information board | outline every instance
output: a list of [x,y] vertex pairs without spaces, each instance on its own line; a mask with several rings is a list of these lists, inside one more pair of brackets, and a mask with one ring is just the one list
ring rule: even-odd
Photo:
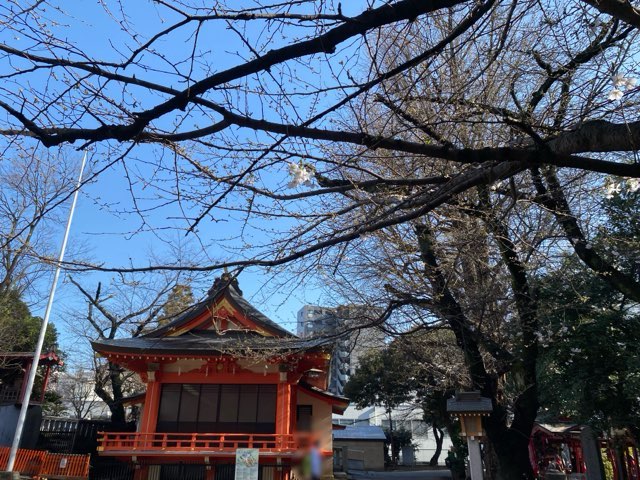
[[258,480],[259,456],[259,449],[239,448],[236,452],[235,480]]

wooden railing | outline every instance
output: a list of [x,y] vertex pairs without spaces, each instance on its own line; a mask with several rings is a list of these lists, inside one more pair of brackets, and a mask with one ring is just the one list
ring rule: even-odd
[[104,432],[99,434],[98,445],[98,452],[104,455],[131,454],[144,455],[179,453],[204,454],[217,454],[234,453],[239,448],[257,448],[263,453],[283,454],[297,452],[309,445],[308,438],[290,434],[243,434],[221,433],[148,433]]

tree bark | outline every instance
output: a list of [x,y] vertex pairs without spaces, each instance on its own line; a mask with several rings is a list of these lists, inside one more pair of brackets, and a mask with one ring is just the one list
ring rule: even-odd
[[623,21],[637,28],[640,28],[640,9],[636,8],[632,3],[627,0],[581,0],[584,2],[596,8],[601,12],[608,14],[615,18]]
[[416,230],[422,259],[425,264],[425,275],[433,285],[438,303],[439,312],[448,322],[456,337],[459,347],[463,349],[474,387],[480,390],[483,396],[491,398],[494,410],[490,416],[485,419],[485,429],[496,453],[498,464],[497,480],[533,480],[534,476],[529,457],[529,439],[538,409],[536,375],[537,343],[535,339],[536,317],[536,302],[528,288],[525,268],[518,260],[515,249],[499,223],[496,222],[489,226],[495,228],[494,233],[501,247],[502,254],[511,275],[523,336],[527,340],[520,358],[511,368],[511,373],[519,378],[523,389],[514,403],[512,424],[507,428],[508,413],[498,400],[498,380],[486,370],[479,345],[461,306],[449,288],[444,275],[440,268],[434,247],[435,240],[428,225],[417,225]]
[[434,453],[429,462],[429,466],[437,466],[440,455],[441,455],[444,436],[444,433],[442,429],[438,428],[435,422],[432,426],[432,430],[436,444],[436,449]]
[[394,431],[392,415],[392,409],[387,407],[387,413],[389,421],[389,431],[390,443],[391,457],[390,455],[392,465],[395,466],[398,464],[399,452],[395,438]]
[[122,403],[124,396],[122,389],[123,382],[120,370],[118,366],[110,362],[108,363],[108,373],[112,389],[111,395],[100,381],[96,381],[94,391],[107,405],[111,413],[111,422],[115,424],[122,424],[126,423],[126,414],[125,409]]

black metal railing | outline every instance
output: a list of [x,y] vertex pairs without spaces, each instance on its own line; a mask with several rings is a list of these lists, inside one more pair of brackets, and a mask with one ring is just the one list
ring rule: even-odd
[[[89,480],[133,480],[136,470],[143,468],[148,470],[149,478],[156,478],[160,480],[205,480],[207,476],[207,469],[214,470],[213,477],[217,480],[235,480],[235,463],[206,465],[202,463],[151,464],[145,465],[140,465],[101,458],[90,469]],[[291,467],[287,465],[259,465],[258,480],[282,480],[286,473],[291,473]]]

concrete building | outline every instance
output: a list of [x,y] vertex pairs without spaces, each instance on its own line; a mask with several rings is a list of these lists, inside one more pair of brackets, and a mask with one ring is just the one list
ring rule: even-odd
[[384,347],[384,335],[382,331],[370,326],[378,314],[374,308],[358,305],[350,305],[333,308],[310,305],[306,305],[297,313],[297,333],[299,337],[306,338],[329,337],[334,347],[330,368],[329,391],[338,395],[343,395],[344,386],[357,367],[359,358],[368,351]]
[[[334,349],[330,367],[329,391],[338,395],[343,395],[344,386],[359,364],[361,356],[372,350],[385,347],[384,333],[374,327],[356,328],[362,325],[370,325],[377,315],[375,309],[359,305],[344,306],[332,308],[306,304],[297,314],[297,335],[303,338],[334,336]],[[412,455],[405,450],[402,460],[405,464],[428,463],[436,449],[436,443],[430,430],[423,420],[423,413],[421,409],[409,404],[398,407],[391,413],[395,429],[403,428],[411,432],[415,448]],[[382,407],[372,407],[358,410],[355,406],[349,406],[342,416],[334,416],[334,424],[345,426],[376,426],[385,429],[389,428],[389,421],[386,413]],[[451,443],[449,437],[445,436],[439,463],[444,465],[444,460]]]

